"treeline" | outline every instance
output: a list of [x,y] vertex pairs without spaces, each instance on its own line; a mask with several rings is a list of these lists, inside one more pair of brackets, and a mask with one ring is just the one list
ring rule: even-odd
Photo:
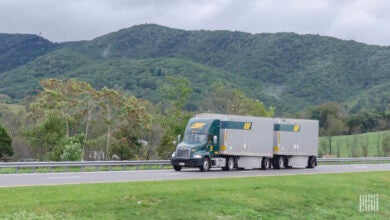
[[352,112],[346,107],[334,102],[329,102],[310,108],[304,113],[303,117],[319,120],[320,130],[320,136],[328,136],[345,135],[362,133],[385,130],[390,128],[390,103],[388,103],[386,111],[381,112],[374,110],[361,110],[357,112]]
[[[166,158],[175,148],[175,140],[178,134],[182,134],[188,120],[194,113],[187,110],[188,102],[192,94],[192,87],[189,81],[181,78],[167,76],[168,84],[162,88],[163,94],[160,102],[153,104],[145,100],[138,99],[124,92],[111,89],[105,87],[99,90],[94,89],[90,84],[72,79],[65,80],[47,79],[39,81],[42,89],[38,94],[24,100],[25,110],[17,105],[2,105],[0,109],[0,121],[9,132],[3,131],[13,141],[11,151],[3,146],[0,150],[7,159],[21,160],[26,158],[51,161],[90,160],[106,160],[149,159]],[[206,111],[233,114],[248,114],[258,116],[273,116],[274,108],[266,109],[260,101],[249,99],[241,92],[218,83],[213,85],[213,90],[209,96],[204,98],[202,111]]]
[[[360,156],[365,157],[370,155],[373,156],[386,156],[390,155],[390,137],[387,133],[383,133],[374,138],[367,136],[354,136],[349,140],[341,140],[337,136],[358,134],[370,132],[382,131],[390,129],[390,102],[387,106],[387,110],[382,112],[374,110],[361,110],[357,112],[352,112],[347,108],[337,103],[329,102],[308,109],[301,117],[309,118],[318,120],[320,128],[319,133],[322,138],[319,144],[319,155],[323,156],[327,155],[340,157],[341,154],[348,157],[355,157]],[[344,150],[340,148],[349,149],[348,152],[340,153]],[[374,139],[375,143],[369,144],[370,139]],[[373,153],[368,153],[370,148]]]
[[[28,158],[36,160],[65,161],[73,160],[150,159],[167,158],[175,148],[177,134],[183,134],[187,120],[195,114],[192,110],[190,99],[194,94],[192,85],[187,79],[179,77],[165,76],[168,83],[161,88],[161,100],[154,104],[146,100],[136,98],[125,91],[106,88],[95,89],[88,83],[71,79],[66,80],[50,79],[41,80],[40,84],[42,88],[36,95],[25,98],[20,105],[0,105],[0,123],[6,129],[0,129],[1,137],[0,158],[4,158],[18,160]],[[335,141],[334,136],[356,134],[390,129],[390,103],[384,112],[362,110],[354,113],[349,112],[348,108],[336,103],[330,102],[309,108],[298,115],[293,115],[289,117],[307,118],[319,120],[321,141],[320,142],[320,155],[340,155],[341,141]],[[266,108],[262,102],[248,98],[243,92],[229,87],[217,81],[210,86],[209,95],[202,97],[200,103],[197,108],[199,112],[209,112],[270,117],[274,116],[275,107]],[[354,139],[353,144],[360,147],[351,149],[351,156],[368,155],[367,151],[368,145],[359,143]],[[382,156],[390,154],[390,150],[386,148],[389,138],[382,137],[376,141],[382,143],[383,149],[379,150],[377,156]]]

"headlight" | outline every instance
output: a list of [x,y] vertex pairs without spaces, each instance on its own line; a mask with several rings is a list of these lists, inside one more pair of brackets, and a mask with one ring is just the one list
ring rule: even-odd
[[175,158],[175,152],[172,153],[172,158]]
[[193,156],[195,157],[193,158],[202,158],[202,155],[197,154]]

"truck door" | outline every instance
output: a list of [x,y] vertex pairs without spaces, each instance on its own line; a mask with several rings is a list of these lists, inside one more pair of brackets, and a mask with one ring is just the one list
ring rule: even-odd
[[[214,120],[210,128],[208,138],[208,146],[209,152],[211,157],[218,156],[219,154],[219,143],[220,139],[219,135],[220,131],[220,120]],[[216,136],[216,140],[214,140],[214,136]]]

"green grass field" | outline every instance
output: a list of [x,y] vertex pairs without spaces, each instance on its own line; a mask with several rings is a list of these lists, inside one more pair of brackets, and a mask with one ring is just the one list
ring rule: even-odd
[[[50,186],[4,188],[0,188],[0,219],[390,219],[390,172],[371,172],[369,173],[356,173],[309,175],[275,176],[248,178],[237,178],[139,182]],[[379,194],[379,210],[370,212],[359,212],[359,198],[360,194]]]
[[[337,157],[363,157],[367,156],[372,157],[383,156],[382,143],[383,139],[385,135],[390,136],[390,130],[386,130],[388,131],[372,132],[361,134],[341,136],[336,136],[332,137],[332,156]],[[329,142],[327,137],[321,137],[319,143],[319,152],[320,156],[325,155],[329,155]],[[367,155],[363,153],[365,145],[367,149]]]

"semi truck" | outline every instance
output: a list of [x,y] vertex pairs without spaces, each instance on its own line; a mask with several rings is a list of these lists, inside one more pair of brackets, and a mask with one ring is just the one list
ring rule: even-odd
[[211,168],[221,168],[225,171],[237,169],[282,169],[296,167],[314,168],[317,164],[318,146],[318,132],[319,130],[318,121],[314,120],[258,117],[204,113],[196,115],[188,121],[183,138],[179,134],[178,138],[179,142],[175,150],[172,154],[171,163],[175,171],[179,171],[184,167],[196,167],[203,171],[207,171]]

